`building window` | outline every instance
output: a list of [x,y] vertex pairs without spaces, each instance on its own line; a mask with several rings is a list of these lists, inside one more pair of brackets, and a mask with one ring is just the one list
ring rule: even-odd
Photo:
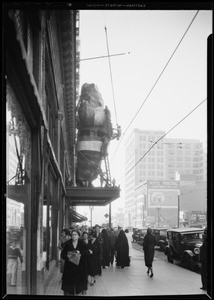
[[[31,131],[24,114],[19,104],[18,99],[9,83],[8,83],[6,91],[7,107],[7,133],[6,138],[7,156],[6,160],[7,168],[7,192],[6,213],[7,247],[6,249],[7,253],[6,261],[7,265],[7,293],[12,294],[24,294],[28,294],[27,281],[27,277],[31,275],[28,274],[27,257],[30,257],[29,249],[28,245],[30,242],[27,237],[30,235],[30,230],[27,216],[29,215],[28,206],[28,200],[30,203],[31,179],[31,152],[32,142]],[[16,240],[20,249],[17,260],[17,264],[15,265],[11,257],[11,249],[8,245]],[[16,284],[15,288],[10,286]],[[11,157],[14,157],[11,164]]]

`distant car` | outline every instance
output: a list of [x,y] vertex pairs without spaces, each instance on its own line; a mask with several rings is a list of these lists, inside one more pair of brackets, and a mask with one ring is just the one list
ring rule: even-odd
[[196,266],[200,268],[200,249],[202,245],[203,241],[203,234],[204,230],[197,228],[179,228],[167,230],[167,240],[168,244],[166,247],[164,252],[167,256],[168,262],[173,263],[174,259],[180,262],[187,268],[193,270]]
[[160,250],[160,251],[164,251],[166,247],[167,243],[166,238],[167,240],[167,230],[169,229],[165,228],[155,228],[152,230],[152,234],[155,236],[156,242],[156,244]]
[[147,229],[138,228],[134,228],[133,230],[132,239],[133,237],[133,242],[140,242],[142,239],[144,235],[144,233]]
[[133,241],[131,242],[137,242],[139,239],[139,229],[137,228],[133,228],[133,232],[132,237]]
[[139,233],[138,244],[142,245],[143,244],[144,236],[145,236],[147,232],[147,228],[141,228],[143,229],[139,229]]

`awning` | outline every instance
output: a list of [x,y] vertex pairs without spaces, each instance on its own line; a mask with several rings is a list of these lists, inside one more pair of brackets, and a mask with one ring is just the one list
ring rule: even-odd
[[80,222],[87,221],[87,217],[84,216],[76,212],[74,209],[70,208],[70,221],[73,222]]
[[120,197],[120,188],[118,187],[108,187],[104,188],[96,187],[92,188],[82,187],[72,187],[70,188],[66,188],[66,201],[69,206],[104,206],[110,203],[114,200]]

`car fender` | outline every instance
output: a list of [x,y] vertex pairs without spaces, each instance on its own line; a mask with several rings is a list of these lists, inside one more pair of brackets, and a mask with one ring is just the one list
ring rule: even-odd
[[194,253],[190,250],[185,250],[183,254],[182,261],[183,261],[185,256],[187,256],[191,258],[194,257]]
[[166,245],[168,243],[166,241],[161,239],[161,240],[158,241],[157,245]]
[[165,255],[170,254],[172,257],[172,252],[170,247],[171,246],[167,245],[164,252]]

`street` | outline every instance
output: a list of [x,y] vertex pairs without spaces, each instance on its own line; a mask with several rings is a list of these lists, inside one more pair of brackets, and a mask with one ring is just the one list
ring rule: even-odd
[[[165,252],[160,251],[158,248],[159,247],[156,247],[155,252],[155,258],[163,260],[167,262],[167,256],[163,253]],[[136,242],[133,242],[132,245],[133,249],[135,249],[135,250],[143,252],[143,247]],[[184,268],[180,262],[176,261],[174,261],[173,264],[178,266],[179,267]],[[200,274],[200,270],[196,268],[195,268],[193,272]]]
[[[156,251],[153,267],[154,277],[150,278],[146,273],[147,269],[144,263],[144,257],[141,246],[133,242],[133,246],[131,258],[131,266],[123,269],[116,267],[115,263],[107,269],[103,269],[102,276],[96,276],[96,282],[94,286],[88,285],[87,296],[133,296],[170,295],[195,295],[199,294],[202,295],[206,293],[200,289],[201,285],[201,279],[200,275],[196,273],[167,262],[162,252]],[[46,289],[45,295],[63,295],[63,291],[61,289],[61,274],[58,267],[55,272]]]

